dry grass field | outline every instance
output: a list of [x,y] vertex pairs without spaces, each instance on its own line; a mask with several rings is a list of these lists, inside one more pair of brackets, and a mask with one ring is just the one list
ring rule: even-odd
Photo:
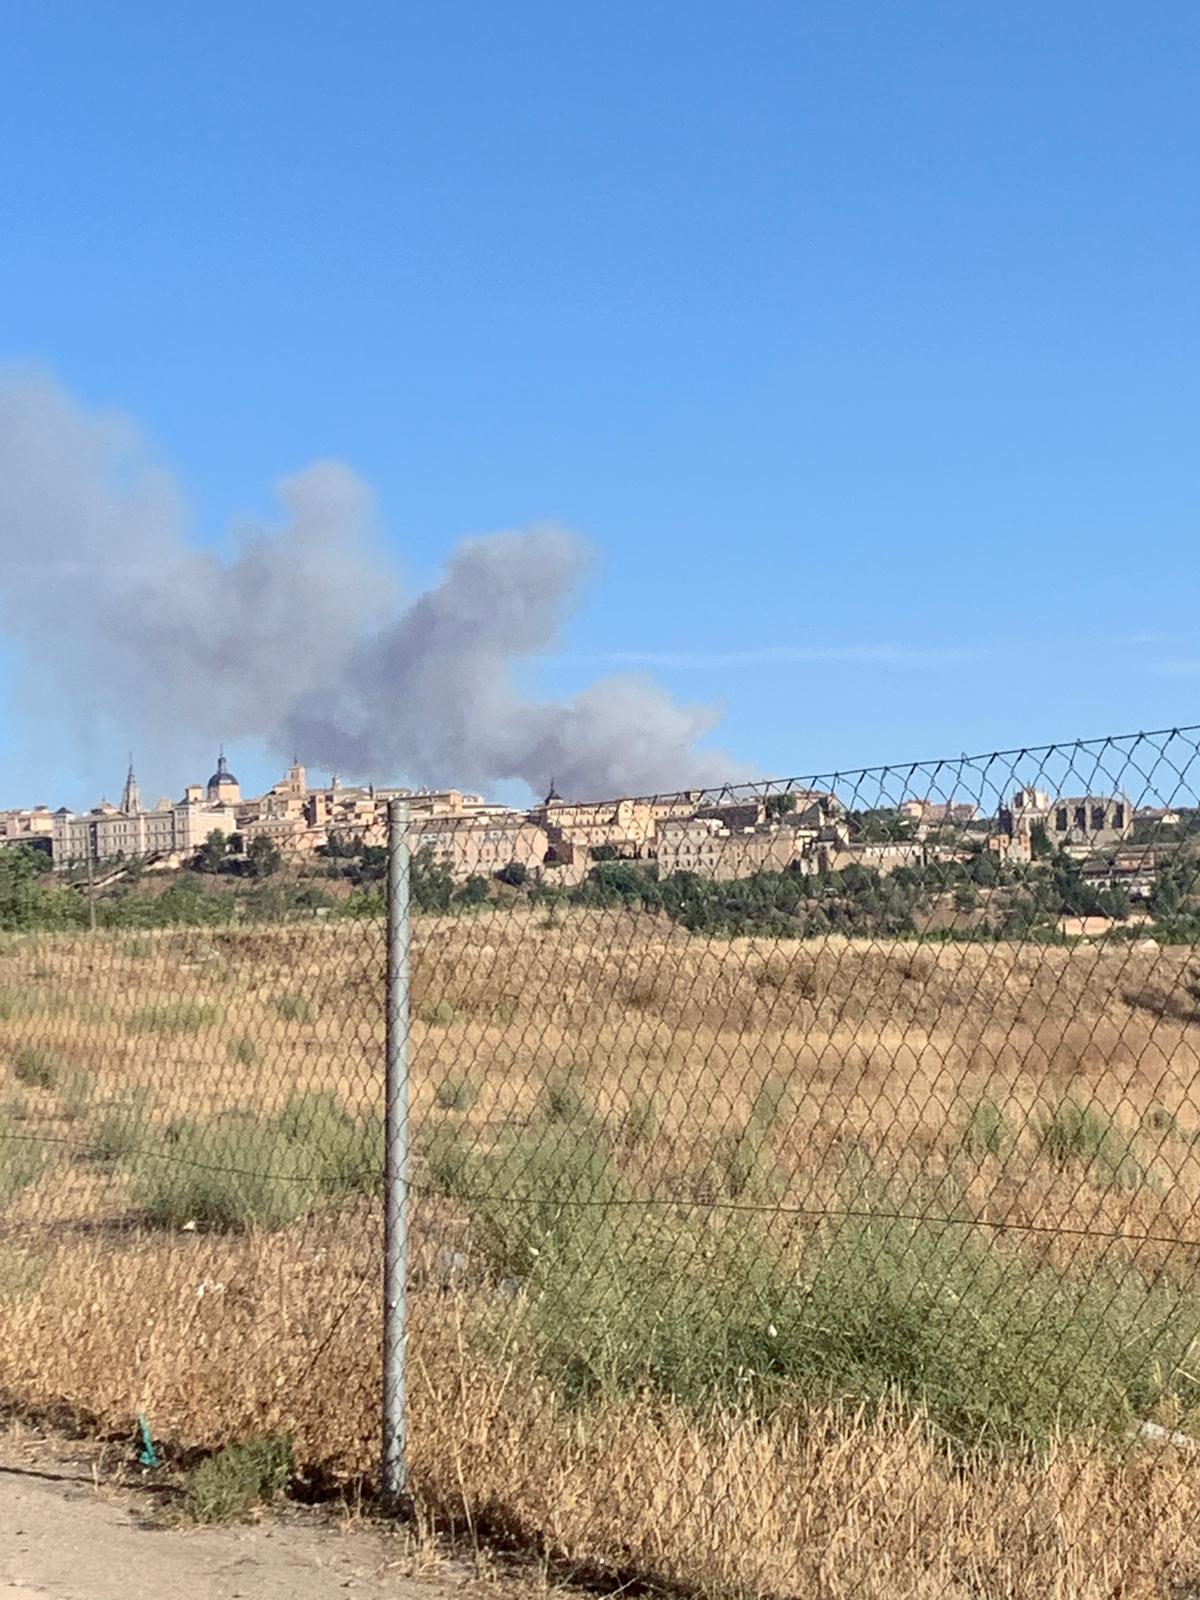
[[[539,1549],[567,1567],[646,1577],[716,1596],[1143,1598],[1200,1593],[1200,1476],[1188,1446],[1130,1437],[1140,1420],[1200,1433],[1200,1126],[1198,965],[1186,949],[704,941],[643,913],[509,911],[416,921],[413,1006],[412,1468],[419,1499],[469,1532]],[[66,1408],[94,1426],[130,1430],[139,1411],[171,1445],[209,1447],[255,1433],[287,1433],[310,1473],[349,1479],[374,1469],[378,1435],[383,946],[377,923],[332,921],[282,928],[5,937],[0,949],[0,1391],[16,1408]]]

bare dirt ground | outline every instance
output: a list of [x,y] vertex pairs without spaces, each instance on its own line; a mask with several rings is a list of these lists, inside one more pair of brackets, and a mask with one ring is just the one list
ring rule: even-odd
[[207,1529],[172,1525],[160,1494],[106,1481],[93,1448],[33,1437],[0,1433],[0,1595],[6,1600],[214,1600],[426,1600],[447,1600],[496,1591],[403,1532],[392,1534],[359,1520],[340,1524],[326,1515],[293,1511],[242,1525]]

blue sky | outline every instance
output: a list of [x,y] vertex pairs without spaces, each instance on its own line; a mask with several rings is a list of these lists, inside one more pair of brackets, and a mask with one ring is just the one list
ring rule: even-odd
[[[186,488],[198,541],[277,514],[271,484],[317,457],[343,458],[373,486],[407,586],[423,587],[460,536],[556,519],[593,540],[601,560],[558,651],[523,674],[546,694],[571,695],[601,672],[644,666],[681,698],[722,704],[715,742],[763,772],[815,771],[1200,720],[1200,644],[1196,623],[1200,386],[1200,12],[1191,4],[605,4],[206,4],[3,4],[0,67],[0,361],[45,367],[85,405],[116,406],[136,417]],[[6,800],[82,801],[92,774],[71,745],[33,756],[18,705],[8,710]],[[234,747],[250,781],[275,771],[273,754]]]

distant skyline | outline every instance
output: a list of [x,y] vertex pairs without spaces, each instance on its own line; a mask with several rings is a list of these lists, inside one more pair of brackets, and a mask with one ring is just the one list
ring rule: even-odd
[[[0,366],[48,375],[87,416],[110,409],[133,418],[179,489],[179,523],[192,548],[228,552],[235,530],[280,524],[273,486],[319,462],[342,462],[371,493],[378,536],[411,602],[464,537],[552,523],[583,536],[597,554],[565,626],[514,669],[523,695],[569,701],[601,674],[648,673],[679,702],[720,712],[700,741],[740,771],[788,775],[1200,721],[1196,416],[1200,414],[1199,13],[1183,3],[810,8],[773,4],[556,7],[313,5],[57,8],[0,0],[6,45],[0,64]],[[46,540],[27,542],[0,485],[0,606],[10,619],[0,723],[0,802],[84,806],[119,787],[131,738],[144,792],[172,791],[209,770],[218,740],[179,708],[177,749],[156,751],[118,717],[103,725],[33,673],[18,614],[30,583],[91,581]],[[230,727],[227,754],[250,790],[270,786],[291,753]],[[66,650],[74,623],[66,612],[62,637],[37,629],[38,651]],[[525,794],[513,779],[490,785],[503,799]]]

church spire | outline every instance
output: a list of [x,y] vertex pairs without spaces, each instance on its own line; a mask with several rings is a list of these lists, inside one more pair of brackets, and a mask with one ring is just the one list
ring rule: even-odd
[[133,815],[141,811],[140,791],[134,772],[132,753],[131,752],[120,808],[123,813]]

